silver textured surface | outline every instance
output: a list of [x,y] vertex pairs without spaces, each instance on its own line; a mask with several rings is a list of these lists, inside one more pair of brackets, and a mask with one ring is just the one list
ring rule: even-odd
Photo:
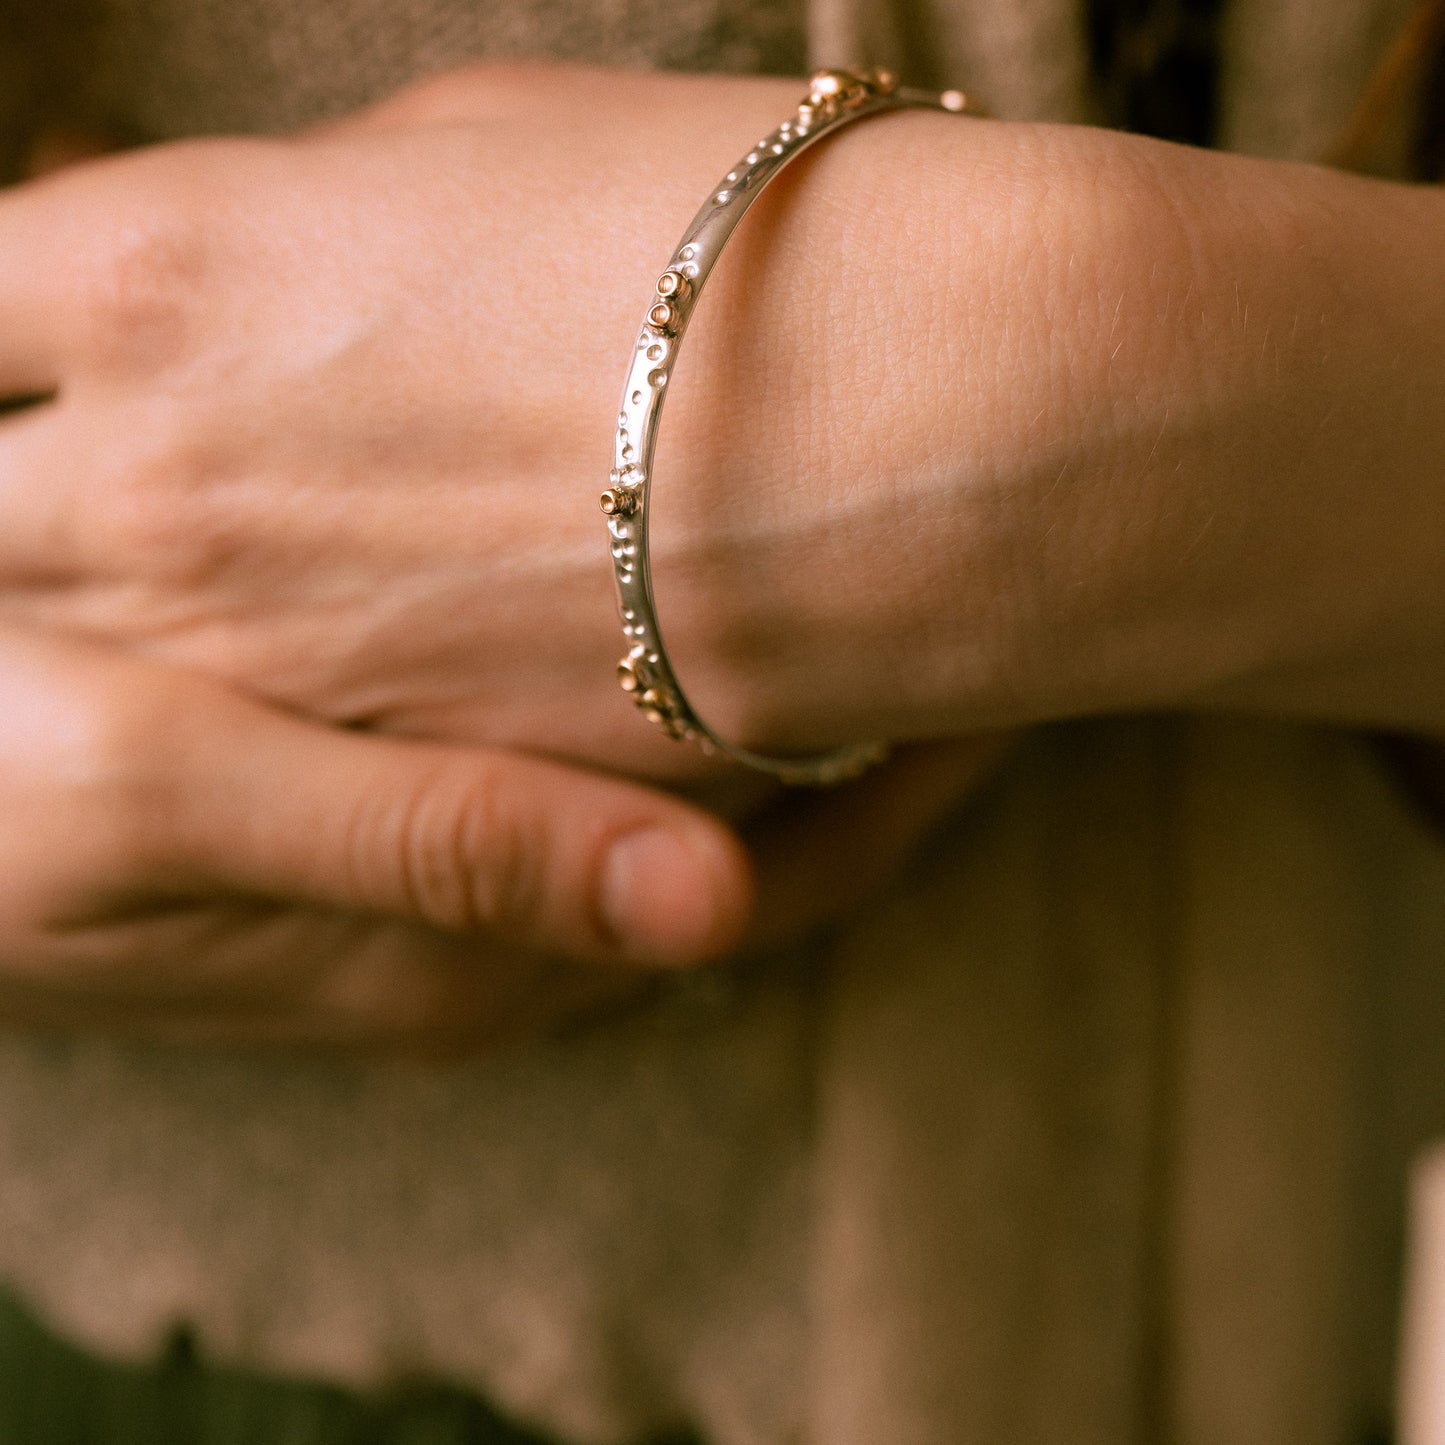
[[756,144],[725,175],[703,203],[668,260],[647,309],[627,369],[617,421],[610,487],[603,495],[619,607],[628,650],[619,666],[619,680],[647,717],[674,738],[689,741],[789,783],[827,785],[856,775],[884,756],[884,746],[870,741],[806,758],[769,757],[723,740],[698,717],[675,675],[657,619],[649,560],[649,510],[653,461],[668,381],[693,309],[730,235],[769,182],[799,153],[852,121],[890,110],[918,107],[964,113],[969,103],[959,91],[935,93],[894,88],[891,77],[879,72],[823,71],[814,76],[812,87],[795,112]]

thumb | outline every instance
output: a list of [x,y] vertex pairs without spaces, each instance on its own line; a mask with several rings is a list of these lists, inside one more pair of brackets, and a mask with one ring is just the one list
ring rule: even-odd
[[[670,795],[565,765],[501,751],[442,746],[345,731],[275,711],[191,673],[88,645],[6,631],[0,635],[0,676],[7,698],[0,721],[0,753],[32,779],[27,796],[70,897],[126,897],[131,908],[149,899],[237,894],[403,916],[449,930],[488,930],[516,943],[577,959],[662,964],[694,962],[721,953],[737,939],[751,907],[751,873],[743,847],[721,822]],[[38,849],[17,839],[34,864]]]
[[740,935],[751,901],[751,874],[745,851],[724,824],[668,795],[577,768],[513,753],[427,744],[328,729],[227,697],[215,701],[207,726],[190,729],[177,759],[172,816],[182,820],[176,836],[184,858],[209,881],[226,888],[352,909],[400,914],[449,930],[485,930],[534,949],[577,958],[658,964],[694,962],[720,954]]

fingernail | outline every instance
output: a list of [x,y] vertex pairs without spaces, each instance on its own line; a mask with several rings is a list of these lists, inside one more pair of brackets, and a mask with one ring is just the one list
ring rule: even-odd
[[639,961],[680,964],[697,962],[716,953],[732,932],[728,913],[740,911],[739,865],[708,832],[649,828],[622,837],[612,846],[602,873],[601,912],[605,926],[624,951]]

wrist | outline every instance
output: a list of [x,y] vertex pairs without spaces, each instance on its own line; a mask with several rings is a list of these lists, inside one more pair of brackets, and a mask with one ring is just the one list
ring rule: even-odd
[[[763,750],[805,750],[866,737],[903,736],[914,724],[921,690],[902,686],[921,652],[916,635],[902,646],[895,629],[930,620],[931,578],[949,559],[933,542],[932,523],[955,523],[955,448],[940,448],[934,418],[951,381],[953,347],[931,288],[949,284],[935,228],[952,229],[945,201],[914,162],[949,136],[948,157],[964,157],[978,122],[911,112],[870,120],[831,140],[790,167],[745,221],[704,297],[675,380],[657,469],[663,478],[653,550],[659,597],[675,659],[704,717]],[[687,480],[686,495],[667,490],[669,476]]]
[[1047,667],[1022,690],[1050,637],[1050,580],[1037,567],[1063,514],[1096,506],[1098,495],[1054,485],[1078,461],[1107,476],[1130,441],[1096,405],[1119,346],[1097,349],[1100,324],[1127,327],[1143,373],[1157,372],[1159,338],[1139,321],[1153,306],[1122,273],[1154,222],[1141,202],[1145,169],[1105,175],[1110,139],[1096,133],[910,115],[869,122],[801,161],[758,208],[703,303],[673,406],[686,413],[662,467],[700,480],[675,510],[686,514],[654,556],[660,594],[681,597],[678,659],[703,710],[759,746],[806,748],[866,736],[902,738],[1012,721],[1051,710],[1057,671]]
[[920,116],[877,121],[823,150],[774,209],[739,266],[728,314],[714,307],[702,425],[691,436],[696,475],[710,477],[687,561],[718,681],[715,708],[761,743],[803,747],[863,736],[908,737],[1078,713],[1165,707],[1229,707],[1438,728],[1445,711],[1437,658],[1445,654],[1445,541],[1436,491],[1445,441],[1427,394],[1445,377],[1440,291],[1429,238],[1440,234],[1440,197],[1302,167],[1219,156],[1081,129],[965,124]]

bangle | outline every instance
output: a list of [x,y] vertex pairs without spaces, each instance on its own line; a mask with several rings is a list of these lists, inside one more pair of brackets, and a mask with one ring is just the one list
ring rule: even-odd
[[789,783],[825,785],[853,777],[884,756],[885,746],[873,742],[848,746],[820,755],[791,759],[766,756],[722,740],[698,717],[678,682],[661,635],[654,606],[648,546],[649,497],[652,465],[666,387],[693,307],[729,236],[763,188],[799,153],[847,123],[882,112],[919,107],[958,113],[980,113],[959,90],[937,94],[898,88],[894,77],[885,71],[820,70],[811,77],[809,92],[794,114],[761,141],[724,177],[691,222],[656,284],[628,366],[618,419],[611,483],[600,499],[607,520],[618,602],[629,649],[617,668],[620,683],[647,718],[674,739],[687,740]]

